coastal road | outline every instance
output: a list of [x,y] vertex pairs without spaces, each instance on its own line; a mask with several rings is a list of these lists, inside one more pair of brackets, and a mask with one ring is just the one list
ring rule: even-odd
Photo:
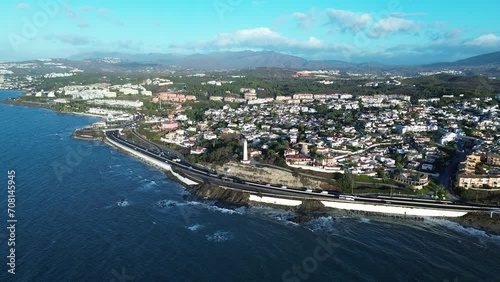
[[453,192],[452,182],[452,178],[456,173],[459,162],[465,159],[464,145],[463,141],[458,141],[456,142],[458,150],[455,154],[452,159],[446,162],[442,170],[439,177],[438,182],[443,185],[452,198],[456,199],[460,198]]
[[257,192],[273,195],[280,195],[305,199],[309,199],[346,202],[360,202],[385,205],[400,206],[406,206],[450,210],[471,212],[476,211],[498,211],[500,207],[494,206],[426,199],[406,197],[372,196],[342,195],[332,192],[326,193],[320,190],[313,190],[305,188],[297,188],[245,180],[234,177],[230,177],[218,174],[205,168],[196,166],[163,151],[159,152],[131,142],[120,137],[118,130],[106,132],[107,137],[111,140],[154,159],[164,162],[175,168],[184,174],[208,182],[240,191]]

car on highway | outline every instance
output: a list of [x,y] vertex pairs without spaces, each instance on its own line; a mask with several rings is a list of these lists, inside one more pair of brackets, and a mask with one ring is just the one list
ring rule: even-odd
[[339,195],[339,199],[354,201],[355,200],[354,196],[350,195]]

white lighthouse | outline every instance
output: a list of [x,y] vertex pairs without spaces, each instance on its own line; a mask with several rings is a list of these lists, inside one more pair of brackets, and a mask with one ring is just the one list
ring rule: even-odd
[[248,143],[246,139],[244,140],[243,155],[243,160],[240,162],[245,163],[247,164],[251,162],[249,160],[248,157]]

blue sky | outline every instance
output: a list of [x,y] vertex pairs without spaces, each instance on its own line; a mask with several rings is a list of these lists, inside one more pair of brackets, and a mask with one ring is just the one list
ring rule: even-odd
[[0,60],[8,61],[55,57],[66,57],[83,52],[102,51],[113,51],[131,53],[180,53],[184,54],[246,50],[271,50],[312,59],[330,59],[357,62],[375,61],[390,64],[415,64],[442,61],[451,61],[489,52],[500,51],[500,1],[442,0],[438,1],[422,0],[331,0],[327,1],[285,0],[192,0],[178,1],[86,0],[32,0],[16,1],[0,1],[1,18]]

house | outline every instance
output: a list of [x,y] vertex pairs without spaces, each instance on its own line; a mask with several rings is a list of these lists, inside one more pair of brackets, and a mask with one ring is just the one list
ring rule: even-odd
[[287,165],[311,165],[313,162],[313,160],[309,157],[305,155],[301,154],[298,154],[294,155],[287,155],[285,158]]
[[257,157],[261,155],[262,155],[262,151],[255,149],[251,148],[250,151],[250,157],[253,158]]
[[165,121],[167,122],[163,122],[161,126],[161,129],[164,130],[172,131],[177,129],[178,127],[178,123],[173,121]]
[[458,186],[461,187],[468,189],[471,188],[481,188],[485,187],[500,188],[500,176],[498,175],[475,175],[459,174],[457,178],[458,182]]
[[190,154],[202,154],[207,152],[207,149],[205,147],[197,146],[193,149],[191,149]]
[[394,179],[397,182],[412,186],[416,189],[421,189],[426,185],[429,183],[429,179],[428,175],[420,173],[411,172],[409,171],[405,171],[396,176]]

